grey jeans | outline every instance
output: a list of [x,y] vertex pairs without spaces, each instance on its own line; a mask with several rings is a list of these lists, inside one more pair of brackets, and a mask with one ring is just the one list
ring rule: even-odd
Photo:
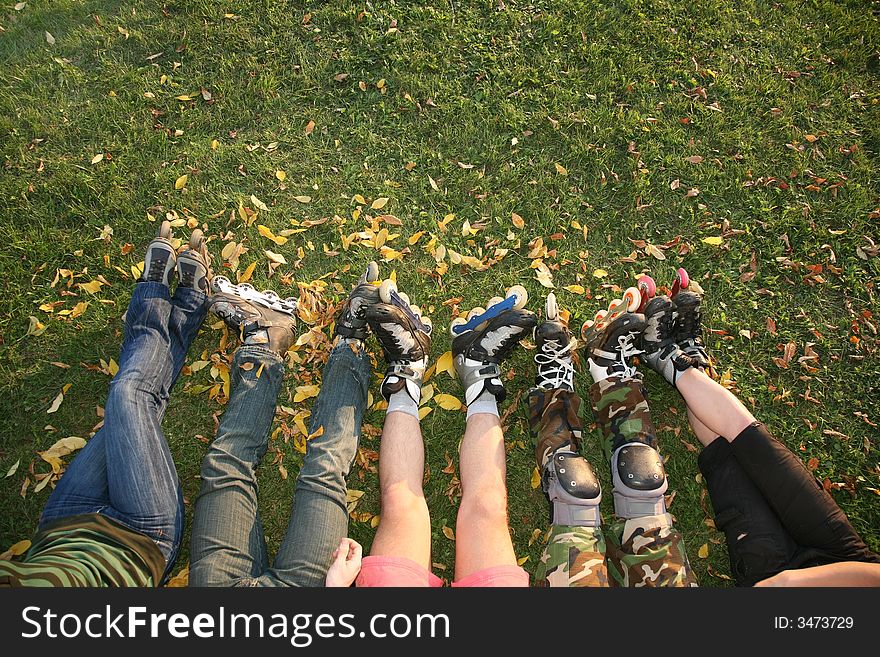
[[242,346],[235,354],[231,374],[232,392],[215,438],[201,466],[201,490],[195,505],[191,544],[190,584],[194,586],[323,586],[333,551],[347,534],[346,477],[356,454],[371,372],[370,361],[362,350],[356,353],[345,343],[333,348],[323,372],[322,387],[312,411],[309,429],[310,435],[323,426],[323,434],[308,441],[304,462],[297,478],[290,520],[284,537],[271,567],[258,510],[255,470],[265,454],[284,371],[283,359],[261,346]]

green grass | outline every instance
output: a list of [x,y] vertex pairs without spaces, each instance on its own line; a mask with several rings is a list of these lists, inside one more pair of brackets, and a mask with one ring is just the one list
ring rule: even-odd
[[[447,299],[460,296],[462,308],[479,305],[514,282],[526,285],[538,311],[546,292],[535,278],[527,245],[539,236],[557,253],[547,257],[561,303],[582,320],[613,298],[607,283],[626,287],[643,270],[665,284],[684,265],[705,290],[710,347],[756,414],[824,479],[836,485],[832,494],[873,549],[880,549],[878,290],[880,259],[856,250],[878,240],[880,117],[877,3],[812,1],[782,3],[654,0],[443,3],[312,3],[247,0],[232,3],[30,0],[20,12],[10,0],[0,10],[0,149],[0,206],[6,245],[0,254],[0,415],[0,476],[19,460],[18,472],[0,481],[0,550],[31,535],[50,488],[20,496],[23,480],[50,469],[36,454],[64,436],[88,436],[105,401],[108,375],[85,368],[116,357],[133,279],[128,274],[157,228],[147,219],[170,212],[204,225],[216,261],[225,242],[247,240],[239,271],[258,260],[253,282],[285,294],[328,273],[338,276],[324,296],[335,303],[378,251],[361,245],[342,249],[342,238],[368,225],[352,217],[354,194],[391,199],[384,210],[403,221],[392,247],[400,251],[417,231],[429,232],[401,260],[382,264],[422,307],[433,307],[436,357],[449,349]],[[657,376],[647,375],[652,408],[675,497],[672,508],[702,586],[723,586],[728,568],[722,535],[705,524],[708,509],[681,403]],[[530,484],[533,462],[524,396],[507,426],[510,521],[517,553],[533,572],[543,545],[529,537],[547,525],[548,503]],[[164,424],[191,513],[202,457],[221,403],[187,389],[212,382],[208,368],[180,379]],[[454,546],[441,531],[454,525],[457,501],[447,498],[446,452],[455,458],[465,416],[436,408],[423,422],[429,467],[426,490],[432,514],[434,560],[452,573]],[[290,478],[283,480],[268,456],[260,473],[262,509],[271,548],[283,534],[300,456],[290,443],[278,442]],[[484,273],[453,263],[441,279],[426,275],[437,263],[422,248],[432,234],[448,249],[481,259],[504,247],[509,254]],[[316,225],[279,248],[257,233],[260,222],[279,232],[299,220],[344,217]],[[355,468],[349,486],[365,492],[357,511],[379,512],[377,475]],[[534,373],[528,351],[511,359],[509,391],[526,390]],[[109,284],[94,295],[53,282],[58,269],[71,269],[84,284],[101,274]],[[638,239],[662,246],[679,237],[662,262],[640,251],[635,262],[622,262]],[[251,227],[231,214],[253,194],[270,206]],[[190,354],[191,362],[216,352],[220,332],[206,326]],[[293,387],[319,370],[314,362],[292,370],[280,402],[293,407]],[[584,448],[610,492],[610,481],[593,430]],[[288,262],[267,279],[266,248],[283,254]],[[353,521],[350,534],[369,547],[375,529]],[[773,363],[788,341],[798,346],[788,370]],[[458,385],[445,374],[433,381],[439,390],[460,396]],[[63,385],[72,384],[56,414],[45,413]],[[469,240],[460,234],[464,220],[486,226]],[[85,314],[69,320],[57,314],[89,300]],[[42,335],[27,335],[30,315],[46,325]],[[819,360],[797,363],[809,341]],[[808,265],[822,265],[821,279],[808,281]],[[369,411],[366,422],[381,427],[382,411]],[[512,227],[512,211],[526,219],[524,230]],[[436,223],[449,213],[456,215],[443,233]],[[97,239],[106,224],[114,229],[110,241]],[[363,446],[377,451],[379,439],[365,436]],[[565,285],[582,285],[587,294],[566,292]],[[723,235],[721,248],[700,241]],[[188,185],[176,191],[174,182],[185,173]],[[778,335],[767,331],[767,317],[775,319]],[[708,559],[696,557],[703,543],[710,547]],[[51,314],[37,308],[58,301]]]

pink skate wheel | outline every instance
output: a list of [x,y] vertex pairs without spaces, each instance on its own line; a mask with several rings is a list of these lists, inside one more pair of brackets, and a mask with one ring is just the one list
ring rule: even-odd
[[637,287],[645,300],[652,298],[656,295],[656,283],[649,275],[641,275],[637,281]]

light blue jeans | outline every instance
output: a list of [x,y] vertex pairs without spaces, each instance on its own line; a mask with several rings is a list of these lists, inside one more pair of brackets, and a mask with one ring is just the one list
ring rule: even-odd
[[191,545],[190,586],[323,586],[332,553],[347,534],[346,478],[356,454],[371,372],[370,361],[362,349],[356,353],[345,343],[333,348],[323,372],[322,388],[312,411],[309,429],[310,435],[323,426],[323,434],[308,441],[304,462],[297,478],[290,520],[274,562],[270,565],[258,507],[255,470],[265,454],[285,365],[278,355],[260,346],[243,346],[236,352],[231,373],[232,393],[215,438],[201,466],[201,490],[195,505]]
[[168,286],[152,282],[138,282],[126,314],[124,339],[119,358],[119,370],[111,382],[105,409],[104,425],[72,461],[49,498],[40,519],[40,527],[52,521],[79,514],[99,513],[153,539],[166,559],[166,576],[176,559],[182,536],[184,514],[182,497],[177,472],[161,427],[171,390],[182,368],[187,350],[205,316],[205,294],[191,289],[179,287],[172,298]]

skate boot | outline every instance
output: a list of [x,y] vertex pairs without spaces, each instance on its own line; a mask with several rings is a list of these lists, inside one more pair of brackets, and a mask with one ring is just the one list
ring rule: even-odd
[[[380,389],[383,398],[390,403],[392,395],[404,391],[409,400],[406,405],[408,413],[414,409],[417,417],[417,407],[421,394],[421,386],[430,350],[432,326],[430,319],[423,317],[418,306],[410,305],[408,296],[397,292],[395,281],[385,280],[379,288],[379,303],[365,306],[365,319],[382,347],[386,364],[386,373]],[[389,412],[394,409],[389,404]]]
[[204,293],[208,293],[208,282],[211,276],[210,259],[206,246],[206,241],[202,231],[198,229],[193,229],[187,248],[177,259],[177,268],[179,281],[178,286],[190,288]]
[[169,287],[174,274],[177,261],[177,254],[170,240],[171,236],[171,227],[169,221],[162,221],[157,236],[148,245],[144,261],[144,271],[139,280],[143,282],[157,282]]
[[577,342],[570,334],[567,324],[560,318],[558,305],[554,294],[550,293],[547,298],[545,320],[534,329],[534,336],[537,352],[534,358],[537,368],[535,383],[536,388],[574,390],[574,370],[572,358]]
[[673,298],[673,304],[676,314],[676,321],[675,340],[682,351],[696,361],[696,366],[707,372],[710,376],[714,376],[714,369],[702,338],[701,317],[701,308],[702,300],[700,295],[691,291],[682,291]]
[[358,283],[349,296],[335,325],[334,336],[365,341],[368,335],[368,325],[366,319],[366,311],[368,307],[380,302],[379,287],[375,283],[378,279],[379,272],[377,262],[371,262],[363,276],[359,279]]
[[209,300],[208,310],[223,319],[227,326],[238,334],[243,344],[254,345],[261,345],[281,356],[285,354],[295,338],[296,314],[297,301],[292,298],[282,299],[274,292],[269,290],[260,292],[248,284],[234,285],[227,278],[218,276],[212,280],[213,293]]
[[598,479],[589,463],[580,453],[579,446],[582,433],[580,414],[580,398],[574,393],[572,355],[577,343],[560,317],[555,295],[550,293],[546,303],[546,320],[535,328],[535,340],[538,352],[535,357],[537,368],[535,387],[529,394],[530,428],[536,447],[536,462],[541,474],[542,487],[552,505],[552,523],[558,525],[599,527],[601,519],[599,509],[601,489]]
[[[653,298],[645,307],[645,326],[641,339],[641,347],[644,352],[644,360],[653,369],[664,377],[674,387],[678,377],[690,367],[699,367],[699,361],[682,350],[677,343],[677,325],[675,307],[671,299],[665,295]],[[684,293],[679,293],[678,298]]]
[[587,321],[582,328],[582,338],[585,344],[585,350],[591,375],[595,383],[610,377],[631,378],[637,375],[636,369],[632,364],[632,358],[641,352],[637,346],[638,339],[645,327],[645,317],[638,313],[624,312],[609,323],[602,321]]
[[469,406],[479,397],[485,393],[492,395],[497,403],[503,401],[506,395],[502,382],[499,364],[510,354],[520,341],[532,331],[538,322],[533,312],[523,309],[529,298],[524,287],[516,285],[508,289],[506,298],[494,297],[489,300],[486,309],[478,307],[471,310],[466,319],[458,318],[453,320],[450,330],[453,337],[452,348],[455,369],[465,391],[465,403]]

